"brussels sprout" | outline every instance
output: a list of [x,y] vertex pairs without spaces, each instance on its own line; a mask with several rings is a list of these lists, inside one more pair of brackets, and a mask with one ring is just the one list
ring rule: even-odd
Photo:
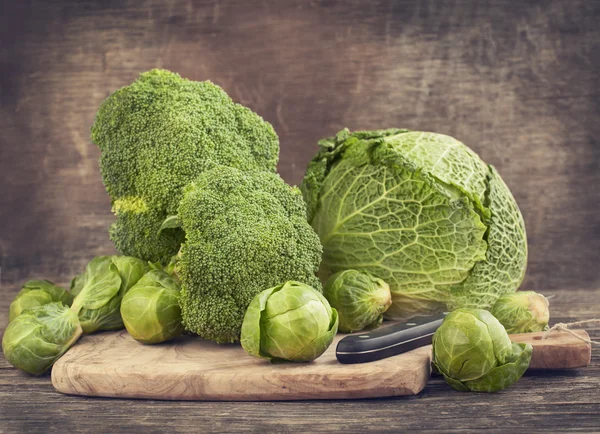
[[120,313],[120,306],[122,298],[118,295],[113,297],[103,306],[97,309],[82,309],[79,313],[79,317],[84,333],[89,334],[98,331],[118,330],[124,328],[124,325]]
[[42,374],[75,343],[83,332],[76,313],[60,302],[53,302],[39,307],[25,310],[8,325],[2,340],[2,345],[4,356],[14,367],[35,375]]
[[38,307],[53,302],[60,302],[70,307],[74,297],[67,291],[55,285],[51,282],[47,280],[31,280],[24,285],[11,304],[9,310],[9,323],[13,320],[26,309]]
[[119,293],[121,297],[143,277],[150,268],[148,263],[140,259],[129,256],[112,256],[113,263],[115,264],[122,280]]
[[390,306],[392,302],[390,289],[388,284],[366,272],[354,270],[347,270],[336,273],[330,277],[324,288],[324,295],[332,307],[338,311],[339,319],[339,331],[343,333],[349,333],[367,328],[371,329],[376,328],[380,325],[383,319],[383,314]]
[[454,389],[461,391],[495,392],[506,388],[519,379],[527,369],[531,360],[532,348],[530,344],[519,344],[511,342],[507,333],[498,320],[486,310],[462,308],[451,312],[445,319],[433,336],[433,363],[434,367]]
[[101,256],[95,258],[87,265],[84,273],[74,278],[71,284],[72,291],[76,294],[72,308],[78,314],[84,333],[92,333],[99,330],[116,330],[124,327],[120,312],[120,306],[122,298],[125,294],[145,273],[149,267],[147,263],[139,259],[126,256]]
[[183,332],[183,326],[181,322],[181,310],[178,303],[180,286],[178,282],[165,271],[157,270],[151,270],[142,277],[124,296],[121,305],[120,312],[126,328],[131,336],[138,341],[148,344],[162,343],[179,335]]
[[543,295],[530,291],[522,291],[514,293],[506,294],[498,299],[492,308],[491,312],[505,328],[508,333],[522,333],[543,331],[548,328],[549,316],[549,302]]
[[338,328],[338,316],[337,312],[320,293],[308,285],[293,281],[289,281],[284,284],[263,291],[254,297],[247,310],[243,322],[241,333],[241,344],[245,351],[252,356],[268,359],[274,362],[287,360],[292,361],[305,362],[314,360],[324,353],[333,340]]

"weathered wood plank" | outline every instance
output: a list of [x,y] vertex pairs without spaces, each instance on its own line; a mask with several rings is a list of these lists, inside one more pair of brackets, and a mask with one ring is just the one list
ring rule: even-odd
[[[221,432],[243,431],[306,432],[351,431],[396,432],[400,430],[415,429],[449,432],[486,429],[501,433],[509,429],[519,432],[594,431],[600,426],[600,349],[594,347],[591,365],[586,368],[566,371],[530,371],[508,390],[494,394],[459,393],[454,391],[439,377],[433,377],[423,392],[415,397],[344,401],[248,402],[176,402],[89,398],[63,395],[53,390],[49,377],[31,377],[12,368],[0,357],[0,421],[5,432],[55,432],[84,432],[110,426],[112,432],[129,432],[142,428],[149,432],[195,432],[199,430]],[[551,302],[552,322],[592,318],[600,311],[600,290],[592,291],[557,291]],[[0,297],[0,324],[6,324],[8,300]],[[600,327],[587,329],[592,339],[600,340]],[[573,317],[573,302],[575,307],[582,306]]]
[[[192,337],[187,337],[157,346],[144,346],[134,340],[123,330],[84,337],[54,364],[51,375],[52,383],[56,390],[68,394],[103,397],[211,401],[269,401],[353,399],[416,395],[424,389],[431,375],[431,346],[424,346],[406,353],[364,364],[340,364],[336,359],[336,348],[343,335],[339,334],[324,354],[310,364],[272,364],[248,356],[239,345],[220,345]],[[528,343],[534,347],[529,370],[547,370],[583,368],[589,365],[591,357],[591,346],[582,340],[590,340],[586,330],[575,330],[576,336],[564,331],[552,333],[543,340],[544,332],[511,335],[512,341]]]

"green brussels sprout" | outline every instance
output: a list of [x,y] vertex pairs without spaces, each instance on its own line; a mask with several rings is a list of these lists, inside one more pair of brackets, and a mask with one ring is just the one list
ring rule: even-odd
[[287,361],[307,362],[318,358],[331,345],[338,328],[338,315],[336,310],[331,307],[323,295],[310,286],[296,281],[289,281],[281,285],[263,291],[255,296],[248,307],[243,321],[241,333],[241,344],[245,351],[252,356],[268,359],[274,362]]
[[42,374],[75,343],[83,332],[76,313],[60,302],[53,302],[39,307],[25,310],[10,323],[5,331],[2,341],[3,352],[6,359],[13,366],[34,375]]
[[76,295],[71,308],[78,314],[84,333],[91,333],[101,330],[116,330],[124,327],[120,312],[120,306],[122,298],[125,294],[145,273],[149,267],[147,263],[139,259],[126,256],[101,256],[95,258],[87,265],[84,274],[75,277],[71,283],[72,292]]
[[151,270],[142,277],[124,296],[121,304],[120,311],[125,326],[130,335],[137,341],[148,344],[160,343],[171,339],[183,333],[183,326],[181,322],[181,310],[178,303],[179,299],[180,283],[166,272],[161,270]]
[[82,309],[79,314],[79,319],[81,323],[84,333],[89,334],[100,331],[118,330],[124,328],[124,324],[120,315],[120,311],[121,297],[117,295],[108,300],[108,302],[103,306],[97,309]]
[[47,280],[32,280],[26,282],[11,304],[9,310],[9,322],[12,321],[26,309],[38,307],[53,302],[60,302],[69,307],[73,300],[73,296],[69,292]]
[[496,318],[487,310],[462,308],[454,311],[447,315],[443,322],[433,336],[433,366],[454,389],[461,391],[493,392],[505,389],[520,378],[529,366],[532,354],[532,345],[522,343],[512,343],[504,328]]
[[149,264],[147,262],[137,258],[129,256],[112,256],[113,263],[115,264],[122,280],[119,293],[121,297],[143,277],[150,268]]
[[520,333],[537,332],[542,331],[548,328],[549,316],[549,303],[546,297],[533,291],[520,291],[515,293],[506,294],[500,297],[492,307],[491,312],[505,328],[508,333]]
[[324,295],[332,307],[338,311],[339,319],[339,331],[343,333],[349,333],[360,330],[377,328],[383,320],[383,314],[390,306],[392,302],[389,285],[381,279],[375,277],[368,272],[353,270],[345,270],[334,274],[328,280],[324,288]]

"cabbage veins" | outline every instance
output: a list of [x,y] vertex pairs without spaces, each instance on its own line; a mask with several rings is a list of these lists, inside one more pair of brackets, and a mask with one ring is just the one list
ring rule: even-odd
[[390,284],[393,302],[385,317],[391,319],[406,319],[460,307],[489,308],[501,294],[516,291],[524,276],[527,258],[527,245],[523,218],[511,193],[492,165],[485,164],[472,150],[454,138],[441,134],[394,129],[350,133],[344,129],[334,137],[319,141],[320,150],[309,165],[301,188],[307,204],[309,221],[320,237],[324,250],[320,274],[323,279],[340,270],[352,269],[365,270]]

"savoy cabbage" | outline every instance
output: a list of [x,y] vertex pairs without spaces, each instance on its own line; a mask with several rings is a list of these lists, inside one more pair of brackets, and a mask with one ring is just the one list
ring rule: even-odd
[[385,316],[391,319],[406,319],[460,307],[490,308],[501,294],[515,292],[524,277],[527,259],[527,243],[522,215],[511,193],[493,166],[485,164],[478,155],[458,140],[442,134],[395,129],[350,133],[346,128],[335,136],[319,142],[320,150],[309,165],[301,187],[307,204],[309,221],[320,237],[324,251],[320,274],[323,279],[340,270],[355,269],[367,271],[390,284],[393,302]]

